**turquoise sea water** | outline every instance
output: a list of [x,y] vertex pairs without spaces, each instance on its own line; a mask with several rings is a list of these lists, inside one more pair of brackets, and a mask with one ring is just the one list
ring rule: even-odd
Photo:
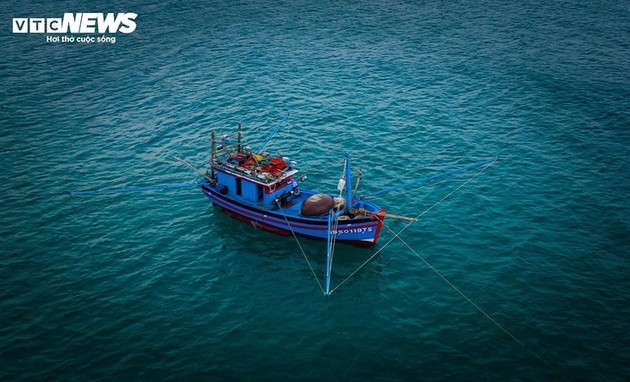
[[[101,3],[29,1],[0,4],[0,321],[0,379],[5,380],[524,380],[630,380],[630,204],[630,9],[626,1],[449,2],[321,1],[112,2]],[[242,121],[247,143],[256,148],[286,110],[291,116],[268,148],[296,159],[309,178],[303,187],[334,192],[346,150],[364,173],[361,190],[367,192],[497,155],[502,159],[428,212],[400,235],[406,243],[510,334],[502,330],[453,289],[399,240],[395,240],[329,297],[323,297],[294,239],[256,230],[218,212],[197,189],[71,198],[65,194],[72,190],[194,182],[195,174],[171,159],[176,154],[203,168],[208,156],[210,130],[230,132]],[[46,35],[10,33],[12,17],[60,17],[64,12],[137,12],[137,31],[118,35],[115,44],[46,43]],[[442,182],[377,199],[389,212],[409,216],[420,214],[475,175],[469,172]],[[384,231],[377,249],[336,248],[333,286],[338,284],[395,235]],[[323,273],[325,244],[300,239],[320,279]],[[390,229],[398,232],[406,223],[389,220]]]

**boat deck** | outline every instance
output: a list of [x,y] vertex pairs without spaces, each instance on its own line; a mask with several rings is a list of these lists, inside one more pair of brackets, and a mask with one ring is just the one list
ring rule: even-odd
[[[275,214],[284,215],[289,218],[315,222],[323,222],[327,221],[327,213],[317,216],[304,216],[301,212],[302,205],[309,197],[319,193],[309,190],[301,190],[298,195],[292,194],[280,200],[271,206],[267,206],[262,203],[258,203],[240,198],[237,200],[233,198],[229,198],[232,202],[236,202],[244,207],[254,209],[261,212],[267,212],[271,214]],[[365,219],[380,211],[380,207],[373,202],[362,200],[354,202],[355,206],[352,213],[342,213],[339,218],[341,220]],[[198,182],[207,191],[217,193],[207,180],[203,179]]]

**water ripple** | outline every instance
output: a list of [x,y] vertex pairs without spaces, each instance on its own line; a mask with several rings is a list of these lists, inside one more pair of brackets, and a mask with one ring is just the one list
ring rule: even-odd
[[[106,45],[48,44],[38,35],[0,34],[0,89],[0,194],[4,203],[0,213],[0,378],[9,380],[214,379],[293,379],[396,380],[524,380],[565,379],[628,380],[628,282],[630,166],[629,41],[625,6],[603,2],[573,6],[567,3],[503,4],[486,0],[474,8],[459,2],[442,4],[403,2],[384,7],[375,3],[243,2],[191,4],[184,2],[128,4],[123,1],[94,9],[138,12],[138,30]],[[196,189],[80,198],[66,196],[71,190],[191,182],[196,176],[171,160],[177,154],[202,167],[208,158],[209,131],[229,132],[242,121],[248,146],[257,147],[271,128],[287,110],[291,115],[268,149],[293,157],[310,177],[305,186],[329,192],[335,188],[346,149],[364,171],[363,190],[375,190],[500,154],[500,162],[443,202],[401,235],[408,244],[525,345],[519,346],[482,315],[397,240],[326,300],[292,239],[272,235],[234,221],[213,208]],[[414,216],[432,206],[469,177],[470,173],[378,199],[389,212]],[[333,285],[341,282],[374,251],[341,246],[335,260]],[[31,2],[3,6],[7,18],[70,12],[85,7]],[[301,241],[320,278],[324,264],[322,243]],[[404,223],[389,221],[392,230],[399,231]],[[384,231],[381,247],[394,235]]]

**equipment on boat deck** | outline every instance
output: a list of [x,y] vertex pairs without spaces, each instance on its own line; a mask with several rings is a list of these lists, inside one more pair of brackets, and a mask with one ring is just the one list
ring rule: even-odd
[[[241,144],[241,127],[239,123],[237,134],[237,143],[235,149],[229,150],[224,142],[221,155],[217,152],[216,133],[212,133],[210,168],[209,174],[199,182],[203,191],[213,203],[231,216],[260,228],[284,235],[295,234],[317,239],[326,240],[330,232],[327,227],[329,214],[333,213],[336,220],[342,221],[334,234],[337,241],[364,246],[374,246],[377,242],[383,222],[384,212],[378,205],[372,202],[354,198],[350,182],[350,156],[346,155],[343,175],[340,180],[338,190],[346,193],[344,198],[302,189],[298,185],[295,178],[298,171],[296,162],[287,157],[273,156],[264,151],[255,152]],[[268,139],[260,148],[266,147]]]

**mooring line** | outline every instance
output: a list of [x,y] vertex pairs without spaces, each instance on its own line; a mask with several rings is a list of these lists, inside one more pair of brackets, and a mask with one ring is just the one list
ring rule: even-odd
[[319,287],[323,294],[325,294],[324,288],[322,286],[308,258],[299,241],[288,220],[279,202],[277,200],[276,203],[278,206],[296,242],[311,271]]
[[[385,245],[378,250],[354,271],[331,290],[330,293],[331,294],[337,290],[342,285],[352,277],[361,269],[368,263],[377,255],[389,244],[395,239],[395,237],[391,239],[385,244]],[[380,220],[380,219],[381,218],[377,217],[376,218]]]
[[[483,315],[498,328],[506,334],[522,347],[533,355],[543,363],[551,370],[557,374],[565,380],[567,379],[560,372],[537,353],[528,347],[514,335],[479,306],[470,298],[451,282],[403,239],[400,236],[396,235],[397,238],[410,250],[419,258],[436,274],[447,284]],[[386,225],[387,230],[393,231],[390,227]]]
[[[399,235],[414,222],[412,221],[406,224],[397,234],[377,216],[377,218],[384,224],[386,228],[394,234],[394,237],[387,242],[385,246],[389,245],[393,240],[397,238],[418,257],[435,273],[448,285],[464,298],[470,304],[487,318],[491,322],[513,340],[539,360],[564,380],[567,378],[536,352],[529,348],[513,334],[493,318],[444,276],[423,257],[404,240]],[[482,173],[488,168],[496,163],[498,158],[487,164],[478,172],[462,184],[417,216],[418,219],[427,213]],[[344,282],[372,259],[381,250],[379,250],[346,279],[342,283]]]
[[[423,216],[439,204],[459,190],[497,162],[498,158],[496,158],[490,162],[485,165],[475,174],[455,189],[442,198],[427,209],[420,213],[415,219],[416,221]],[[399,235],[409,227],[414,221],[412,220],[403,227],[398,233],[394,233],[394,237],[391,238],[387,243],[371,256],[354,271],[333,289],[331,290],[330,295],[336,290],[343,284],[357,273],[361,269],[368,263],[386,247],[397,238],[399,238]],[[373,215],[382,222],[384,222],[377,215]]]

